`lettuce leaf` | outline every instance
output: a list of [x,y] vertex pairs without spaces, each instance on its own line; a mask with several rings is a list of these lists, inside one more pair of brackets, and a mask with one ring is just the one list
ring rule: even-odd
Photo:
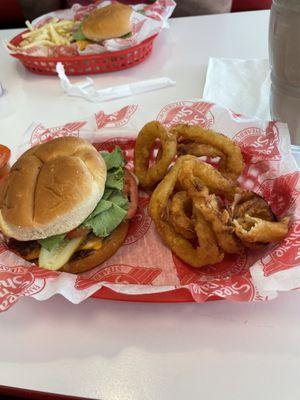
[[124,173],[123,168],[120,167],[115,169],[113,170],[115,171],[109,172],[107,174],[106,185],[105,183],[106,188],[115,189],[122,191],[124,187]]
[[82,40],[86,40],[87,39],[83,33],[82,30],[82,25],[80,24],[77,30],[73,34],[73,39],[76,41]]
[[109,197],[108,200],[122,208],[128,210],[128,204],[129,206],[128,198],[118,191],[113,191]]
[[66,235],[67,234],[59,234],[61,235],[57,235],[51,236],[47,238],[38,240],[38,241],[42,247],[49,251],[60,243],[65,239]]
[[[124,167],[125,163],[122,151],[119,147],[116,147],[114,151],[110,153],[106,152],[100,152],[107,166],[107,177],[103,196],[93,211],[80,226],[91,229],[96,236],[105,237],[109,235],[124,219],[127,213],[128,207],[128,198],[123,194],[124,182]],[[65,233],[61,235],[56,235],[45,239],[39,240],[40,245],[49,251],[63,240],[68,240]]]
[[128,198],[122,193],[124,186],[124,166],[125,164],[122,150],[117,146],[114,151],[110,153],[106,152],[100,152],[107,166],[107,176],[104,193],[102,198],[94,210],[81,225],[91,229],[96,236],[105,237],[109,235],[123,220],[127,214],[128,206]]
[[121,148],[118,145],[114,150],[114,151],[110,153],[105,151],[100,152],[101,155],[105,162],[107,169],[108,172],[115,168],[124,167],[125,163],[123,155]]
[[106,187],[101,200],[107,200],[111,195],[114,191],[114,189],[107,188]]
[[125,163],[121,148],[117,146],[112,153],[104,152],[100,152],[106,164],[107,170],[107,177],[105,185],[105,188],[116,189],[122,191],[124,187],[124,167]]
[[105,237],[109,235],[123,220],[127,213],[127,209],[120,207],[115,203],[105,200],[103,200],[98,204],[100,212],[92,218],[88,218],[83,224],[84,227],[91,229],[96,236]]
[[109,189],[106,189],[102,198],[98,204],[95,209],[87,218],[83,223],[82,226],[91,229],[96,236],[105,237],[109,235],[123,220],[127,214],[128,206],[128,199],[118,190],[113,190]]
[[[86,40],[88,40],[87,39],[82,30],[82,24],[80,24],[78,28],[73,34],[73,38],[75,41]],[[127,39],[131,37],[132,36],[132,32],[130,32],[120,37],[122,39]],[[137,11],[140,13],[144,15],[144,11]]]
[[131,37],[132,36],[132,32],[130,32],[120,37],[122,39],[127,39]]

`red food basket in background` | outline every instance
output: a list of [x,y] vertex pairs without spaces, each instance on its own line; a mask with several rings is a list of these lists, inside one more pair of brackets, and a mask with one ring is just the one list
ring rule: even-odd
[[[107,52],[99,54],[95,54],[71,56],[49,57],[38,57],[21,54],[15,54],[11,53],[12,56],[20,60],[27,69],[35,73],[47,75],[56,75],[56,63],[61,62],[64,66],[64,68],[67,75],[72,75],[95,74],[117,71],[130,68],[144,61],[151,53],[154,41],[157,36],[157,33],[139,44],[130,48],[113,52]],[[16,47],[22,40],[22,35],[28,31],[19,34],[9,42]]]

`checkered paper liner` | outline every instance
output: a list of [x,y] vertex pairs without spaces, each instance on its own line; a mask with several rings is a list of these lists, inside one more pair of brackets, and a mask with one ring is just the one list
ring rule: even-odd
[[286,125],[276,122],[268,122],[242,116],[224,108],[199,100],[173,102],[167,105],[128,105],[118,110],[112,110],[110,105],[106,105],[103,109],[86,119],[70,122],[62,126],[46,127],[43,123],[35,122],[27,129],[23,137],[24,141],[13,152],[15,158],[28,148],[60,136],[78,136],[89,140],[100,150],[112,150],[117,144],[123,149],[127,162],[127,167],[132,169],[135,139],[139,130],[146,122],[157,119],[167,127],[177,123],[197,124],[223,133],[232,138],[241,148],[245,162],[245,168],[240,180],[243,187],[254,191],[265,198],[278,218],[289,215],[291,219],[289,232],[286,238],[262,251],[246,251],[240,255],[227,255],[221,263],[197,269],[192,268],[179,259],[165,246],[156,232],[155,227],[147,212],[149,193],[139,191],[139,207],[137,215],[133,218],[127,238],[117,253],[100,266],[78,276],[66,273],[45,270],[22,259],[10,252],[3,240],[0,244],[0,311],[8,310],[21,296],[30,296],[43,301],[58,293],[74,303],[78,303],[89,297],[103,286],[107,286],[117,292],[128,294],[145,294],[163,292],[179,288],[187,288],[196,302],[204,302],[215,296],[229,300],[240,301],[260,301],[272,299],[280,292],[300,288],[300,174],[290,150],[290,140]]

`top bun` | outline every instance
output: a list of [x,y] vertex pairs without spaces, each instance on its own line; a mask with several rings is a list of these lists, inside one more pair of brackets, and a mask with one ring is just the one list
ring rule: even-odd
[[109,5],[102,8],[98,8],[94,11],[90,13],[88,17],[85,18],[82,24],[82,31],[86,38],[94,41],[99,42],[107,39],[116,38],[123,36],[131,32],[131,28],[130,17],[133,9],[129,6],[115,2]]
[[87,141],[74,137],[62,137],[42,144],[28,150],[15,163],[1,188],[0,201],[0,227],[3,233],[18,240],[35,240],[67,232],[79,226],[92,211],[102,197],[104,191],[106,178],[106,166],[104,160],[94,147]]

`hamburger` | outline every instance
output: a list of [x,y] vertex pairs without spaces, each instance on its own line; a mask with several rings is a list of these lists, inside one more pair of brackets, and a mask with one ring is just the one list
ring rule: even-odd
[[90,43],[94,42],[98,43],[113,38],[125,38],[130,36],[132,27],[130,19],[132,11],[132,7],[116,2],[93,11],[87,16],[85,18],[79,26],[77,30],[73,35],[80,47],[83,47]]
[[137,208],[137,185],[134,177],[125,168],[125,162],[121,149],[117,146],[113,152],[99,152],[88,141],[74,137],[63,137],[35,146],[24,153],[15,163],[1,185],[0,200],[0,228],[11,250],[28,261],[33,262],[44,268],[74,273],[84,272],[102,263],[114,254],[122,244],[128,232],[130,218],[134,215]]

